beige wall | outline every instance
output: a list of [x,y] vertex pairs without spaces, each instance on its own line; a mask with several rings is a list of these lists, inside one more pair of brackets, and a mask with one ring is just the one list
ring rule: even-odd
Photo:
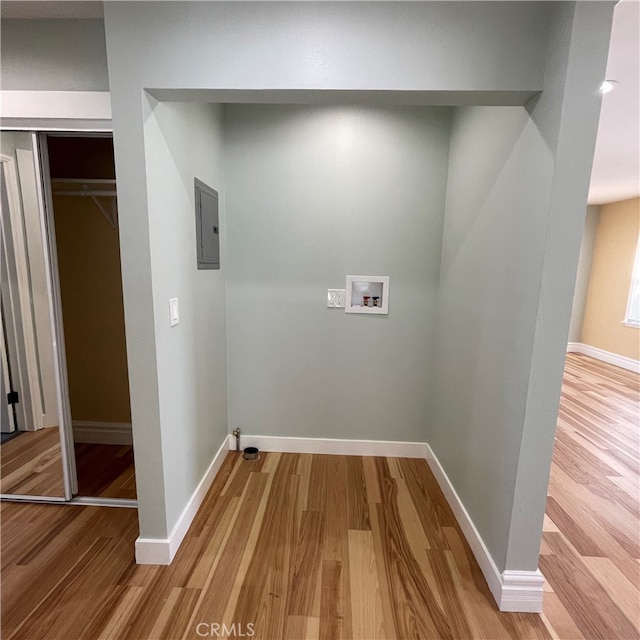
[[582,343],[637,360],[640,359],[640,329],[624,325],[623,321],[625,317],[635,253],[640,229],[640,197],[602,206],[598,225],[582,333]]
[[72,417],[74,421],[131,422],[130,411],[118,231],[113,229],[90,198],[55,196],[54,206],[69,385]]
[[598,224],[600,213],[600,205],[588,205],[586,212],[585,223],[579,259],[569,333],[569,342],[577,343],[581,341],[588,290],[590,279]]

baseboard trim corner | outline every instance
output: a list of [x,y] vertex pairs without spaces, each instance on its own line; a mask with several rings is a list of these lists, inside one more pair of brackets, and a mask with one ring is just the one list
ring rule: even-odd
[[543,604],[543,590],[544,578],[540,570],[530,571],[505,570],[502,574],[501,579],[502,585],[500,601],[498,603],[500,611],[510,612],[541,613]]
[[482,538],[444,469],[430,446],[426,444],[427,450],[426,460],[440,487],[477,561],[494,598],[499,606],[501,601],[502,587],[502,577]]
[[568,342],[567,349],[567,353],[579,353],[599,360],[604,362],[636,373],[640,373],[640,360],[635,360],[631,358],[613,353],[593,346],[578,342]]
[[138,537],[135,544],[135,556],[137,564],[167,565],[171,564],[201,505],[217,474],[220,469],[230,447],[231,436],[226,436],[209,466],[177,521],[169,536],[164,539]]
[[135,559],[137,564],[146,565],[169,565],[174,557],[171,554],[171,545],[169,539],[158,539],[137,537],[135,544]]
[[425,444],[427,452],[426,459],[478,563],[490,590],[500,610],[506,612],[542,612],[542,607],[544,579],[539,570],[531,571],[504,570],[501,574],[472,519],[437,457],[429,445]]

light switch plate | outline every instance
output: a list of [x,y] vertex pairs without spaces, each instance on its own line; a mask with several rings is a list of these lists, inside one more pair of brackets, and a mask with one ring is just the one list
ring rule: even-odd
[[179,324],[179,313],[178,298],[173,298],[169,300],[170,310],[170,326],[174,326]]
[[345,289],[327,289],[327,307],[332,308],[344,308],[345,306],[346,293]]

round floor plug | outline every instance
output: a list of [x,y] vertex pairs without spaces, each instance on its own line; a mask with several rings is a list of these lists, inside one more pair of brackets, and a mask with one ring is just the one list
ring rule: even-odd
[[248,447],[243,450],[243,457],[245,460],[254,461],[259,459],[259,452],[258,448],[254,447]]

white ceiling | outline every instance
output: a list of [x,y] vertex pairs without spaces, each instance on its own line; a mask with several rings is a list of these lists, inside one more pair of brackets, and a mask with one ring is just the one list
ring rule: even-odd
[[[589,193],[589,203],[600,204],[640,196],[640,0],[620,0],[615,9],[606,78],[618,82],[617,88],[602,97],[602,107]],[[103,3],[98,0],[52,0],[48,1],[30,0],[1,0],[0,9],[2,18],[103,18]]]
[[614,90],[602,96],[602,106],[589,194],[589,203],[601,204],[640,196],[640,0],[620,0],[615,9],[606,78],[619,83]]

